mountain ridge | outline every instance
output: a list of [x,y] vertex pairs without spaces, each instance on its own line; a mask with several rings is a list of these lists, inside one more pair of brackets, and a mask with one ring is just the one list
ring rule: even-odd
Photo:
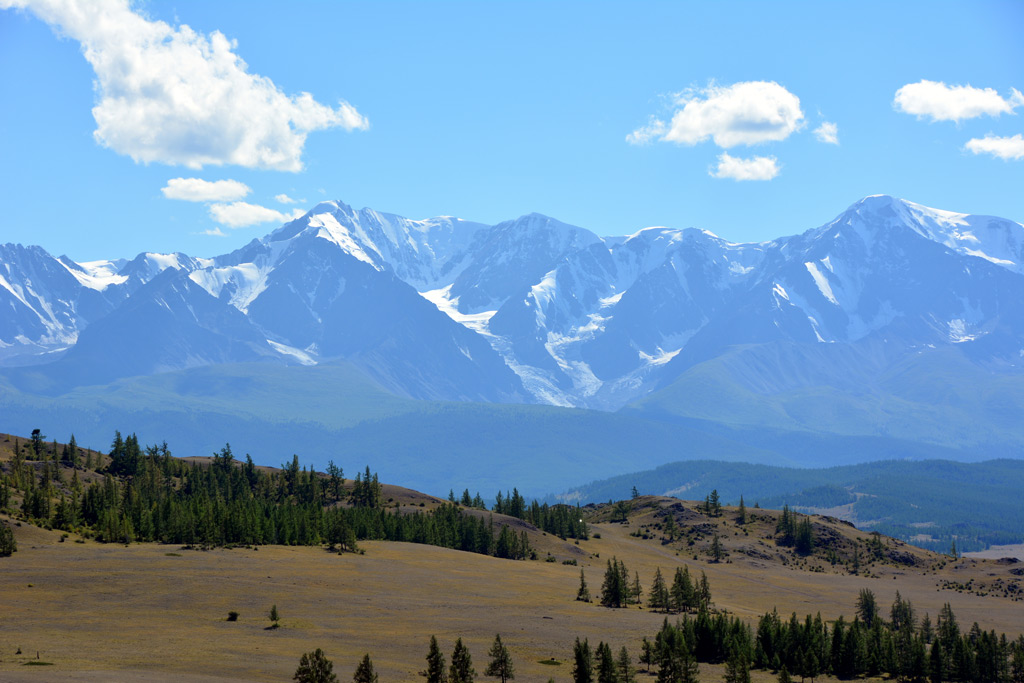
[[[35,247],[3,246],[0,255],[0,372],[17,389],[58,397],[85,385],[104,386],[121,378],[209,365],[248,363],[305,366],[346,363],[395,396],[424,400],[535,403],[626,412],[657,419],[721,421],[735,428],[885,437],[958,448],[1021,446],[1024,433],[1003,418],[1024,400],[1024,225],[1006,219],[938,210],[881,194],[860,199],[829,222],[801,233],[759,243],[734,243],[701,229],[644,228],[622,237],[605,237],[536,213],[490,226],[450,217],[415,220],[330,200],[233,252],[212,258],[144,253],[130,259],[77,263]],[[175,282],[173,302],[157,293],[155,282]],[[139,328],[142,309],[161,319]]]

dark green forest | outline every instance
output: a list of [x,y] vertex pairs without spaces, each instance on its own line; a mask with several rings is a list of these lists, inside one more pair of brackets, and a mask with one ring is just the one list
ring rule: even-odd
[[428,544],[511,559],[536,557],[525,530],[515,533],[507,523],[495,523],[494,514],[516,517],[560,538],[587,539],[587,529],[577,508],[568,505],[528,504],[518,492],[499,497],[493,514],[480,514],[469,500],[467,505],[443,501],[429,510],[405,511],[383,499],[382,486],[369,467],[350,481],[332,461],[324,474],[302,466],[297,455],[276,470],[256,466],[249,456],[238,462],[227,444],[207,462],[192,462],[172,457],[166,443],[143,448],[134,434],[125,438],[117,431],[107,456],[79,449],[72,435],[67,444],[47,443],[37,429],[30,440],[15,444],[15,454],[0,476],[0,508],[18,512],[36,525],[90,536],[101,542],[156,542],[208,547],[238,545],[328,545],[341,551],[356,551],[360,540],[386,540]]

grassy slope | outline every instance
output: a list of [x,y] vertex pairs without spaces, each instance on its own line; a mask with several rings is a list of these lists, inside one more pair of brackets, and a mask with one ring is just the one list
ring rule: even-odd
[[[59,534],[24,525],[15,529],[20,551],[0,561],[0,598],[5,607],[0,626],[0,678],[13,681],[40,680],[40,671],[22,665],[39,651],[42,660],[54,663],[41,677],[54,681],[188,680],[289,680],[302,653],[321,646],[345,681],[364,652],[370,652],[382,680],[418,681],[430,635],[435,633],[447,655],[458,636],[469,645],[478,673],[486,666],[486,652],[497,631],[512,651],[518,680],[570,680],[572,642],[577,636],[627,647],[636,659],[641,636],[653,636],[665,616],[646,609],[611,610],[574,601],[580,567],[541,562],[514,562],[420,545],[370,542],[364,556],[329,554],[318,548],[268,547],[200,552],[156,545],[119,546],[59,541]],[[765,510],[747,527],[736,526],[734,509],[713,520],[696,514],[693,503],[647,497],[636,504],[628,525],[608,522],[608,507],[588,511],[599,537],[580,543],[578,559],[596,595],[607,557],[617,557],[648,586],[656,568],[669,575],[684,562],[693,573],[707,572],[716,608],[750,619],[775,607],[784,615],[820,612],[825,619],[852,615],[858,590],[871,588],[884,608],[898,590],[920,613],[935,616],[944,602],[950,602],[964,627],[974,621],[1012,636],[1020,632],[1020,603],[996,596],[936,589],[943,580],[987,582],[1013,578],[1005,564],[964,560],[956,563],[898,544],[888,544],[891,550],[912,559],[913,564],[866,563],[858,577],[817,557],[799,563],[769,540],[777,515]],[[671,507],[696,544],[662,545],[655,527]],[[817,519],[816,532],[841,550],[865,534],[831,520]],[[705,553],[710,531],[719,532],[729,554],[724,563],[709,563]],[[276,604],[282,616],[280,629],[266,630],[269,605]],[[701,681],[722,681],[723,668],[701,665]],[[754,683],[775,681],[769,673],[754,671]],[[238,623],[225,622],[228,610],[241,612]],[[538,663],[552,657],[562,663],[554,667]]]

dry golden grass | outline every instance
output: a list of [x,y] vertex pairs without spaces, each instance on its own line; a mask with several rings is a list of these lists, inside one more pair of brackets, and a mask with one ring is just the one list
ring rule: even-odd
[[[448,655],[458,636],[470,647],[478,673],[485,669],[487,649],[498,631],[512,652],[519,681],[570,680],[572,643],[577,636],[627,647],[635,659],[641,637],[654,635],[665,616],[635,607],[613,610],[574,601],[580,568],[545,562],[515,562],[421,545],[365,542],[366,555],[335,555],[318,548],[271,547],[202,551],[152,544],[124,546],[59,541],[60,534],[24,525],[15,528],[20,551],[0,562],[0,681],[155,681],[290,680],[301,654],[320,646],[333,661],[340,680],[348,680],[362,654],[369,651],[383,681],[419,681],[430,634],[435,634]],[[974,622],[1013,635],[1022,631],[1022,603],[935,589],[939,577],[916,570],[877,567],[877,578],[808,572],[732,553],[728,564],[677,556],[673,547],[628,535],[642,523],[642,517],[630,525],[602,523],[593,527],[602,537],[582,542],[580,560],[596,598],[607,558],[617,555],[647,588],[657,566],[668,576],[683,559],[696,574],[707,572],[716,607],[750,619],[776,606],[782,614],[820,612],[825,619],[851,615],[857,591],[870,587],[886,606],[898,589],[920,613],[935,615],[944,602],[950,602],[963,624]],[[1008,571],[996,562],[962,561],[941,571],[963,577]],[[267,612],[274,603],[281,613],[281,628],[268,631]],[[721,680],[722,668],[701,665],[702,681]],[[54,666],[24,666],[36,653]],[[755,671],[754,682],[767,683],[774,677]],[[241,613],[236,623],[225,621],[231,609]],[[539,664],[550,657],[564,663],[557,666]]]
[[[340,680],[348,680],[362,654],[369,652],[383,681],[419,681],[430,635],[436,635],[448,657],[457,637],[467,642],[481,680],[489,646],[498,632],[513,654],[518,681],[570,681],[572,644],[576,637],[628,647],[635,661],[642,636],[653,636],[666,616],[634,606],[616,611],[574,601],[581,566],[596,600],[607,560],[617,556],[647,589],[658,566],[667,580],[683,562],[696,577],[706,571],[716,607],[752,621],[775,607],[784,615],[820,612],[826,620],[852,616],[857,592],[869,587],[885,609],[898,590],[918,611],[934,617],[945,602],[951,603],[964,629],[974,622],[1014,637],[1024,629],[1024,602],[940,589],[943,582],[986,584],[1015,581],[1014,566],[992,560],[951,560],[892,540],[887,548],[908,561],[903,564],[864,563],[858,577],[820,555],[797,562],[791,550],[776,548],[773,537],[777,511],[749,510],[757,519],[740,528],[733,508],[715,519],[699,514],[696,505],[667,498],[646,497],[634,502],[629,524],[611,523],[612,506],[587,507],[596,538],[574,544],[540,532],[519,520],[495,515],[494,522],[527,531],[538,555],[577,560],[579,567],[553,562],[515,562],[421,545],[364,541],[365,555],[336,555],[321,548],[287,547],[198,551],[153,544],[122,546],[60,540],[61,534],[23,524],[14,528],[20,551],[0,561],[0,681],[264,681],[290,680],[302,653],[321,647],[334,662]],[[815,517],[815,533],[842,554],[871,537],[837,520]],[[384,485],[384,501],[405,511],[428,510],[442,501],[415,491]],[[691,532],[686,540],[663,546],[657,526],[670,508]],[[728,553],[724,562],[710,563],[707,550],[715,532]],[[722,667],[701,665],[702,681],[721,681]],[[281,616],[280,629],[269,629],[268,611],[276,603]],[[0,462],[10,457],[14,440],[0,436]],[[766,672],[753,672],[753,683],[769,683],[776,679]],[[37,655],[52,666],[26,666]],[[237,623],[225,620],[231,610],[241,613]],[[98,475],[79,472],[84,480]],[[560,665],[540,664],[554,658]]]

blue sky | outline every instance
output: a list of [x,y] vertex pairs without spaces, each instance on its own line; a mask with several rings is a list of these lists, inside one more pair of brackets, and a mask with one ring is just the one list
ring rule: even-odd
[[416,3],[122,2],[115,0],[0,0],[0,240],[33,244],[78,260],[131,256],[146,249],[215,256],[269,232],[292,213],[329,198],[418,218],[444,214],[491,223],[538,211],[605,235],[630,233],[647,226],[701,227],[735,241],[764,240],[818,226],[864,195],[884,192],[938,208],[1024,219],[1024,3],[575,3]]

